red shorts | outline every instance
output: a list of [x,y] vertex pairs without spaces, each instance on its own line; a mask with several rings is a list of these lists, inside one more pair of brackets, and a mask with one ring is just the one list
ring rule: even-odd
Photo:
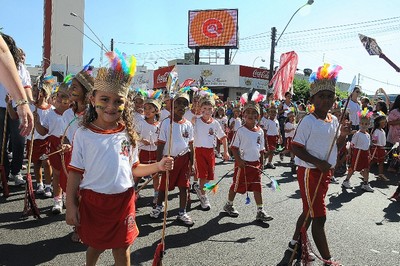
[[81,199],[79,204],[80,220],[80,225],[78,228],[78,233],[83,243],[93,248],[100,250],[122,248],[131,245],[137,237],[139,233],[135,220],[135,200],[134,189],[132,188],[122,193],[116,194],[107,194],[97,193],[91,190],[80,190]]
[[157,162],[157,151],[153,151],[141,150],[139,152],[139,159],[140,163],[147,164],[149,164]]
[[382,146],[376,146],[374,145],[370,150],[371,158],[371,162],[374,163],[384,163],[386,153],[384,147]]
[[242,194],[246,193],[248,191],[261,192],[261,182],[260,161],[253,162],[246,162],[246,168],[239,168],[235,162],[235,167],[233,179],[233,182],[230,188],[231,191]]
[[[60,149],[61,141],[61,137],[58,137],[51,135],[48,137],[50,149],[50,153],[58,151],[59,147]],[[56,153],[56,154],[49,156],[49,159],[52,167],[57,170],[60,171],[62,170],[61,157],[60,153]]]
[[[63,191],[66,192],[67,180],[67,175],[64,170],[62,166],[61,165],[60,178],[60,186]],[[72,155],[72,151],[70,152],[64,152],[64,156],[65,164],[66,169],[68,169],[69,163],[70,165]]]
[[323,217],[326,216],[325,196],[328,190],[331,174],[332,176],[331,170],[322,175],[322,179],[319,186],[318,190],[311,208],[309,206],[311,205],[319,179],[321,176],[321,171],[317,169],[312,169],[299,166],[297,170],[297,177],[301,194],[303,206],[303,212],[308,213],[310,210],[310,217],[313,218]]
[[369,169],[370,167],[369,150],[361,150],[354,148],[353,147],[352,152],[351,164],[350,168],[354,171],[360,171],[364,169]]
[[194,163],[195,169],[195,177],[200,179],[213,180],[214,180],[215,158],[214,148],[210,148],[196,147],[195,150],[195,165]]
[[[34,164],[37,163],[38,163],[42,160],[38,159],[44,154],[48,154],[49,152],[49,143],[48,138],[44,139],[38,139],[34,140],[33,145],[32,159],[31,160]],[[28,158],[30,150],[31,142],[30,140],[27,140],[26,147],[27,154],[26,152],[27,159]]]
[[[174,160],[174,169],[171,171],[169,171],[169,177],[168,190],[170,191],[174,189],[175,187],[184,188],[189,188],[190,184],[189,180],[190,178],[190,156],[188,152],[184,155],[175,157]],[[160,192],[161,191],[165,191],[166,179],[166,172],[163,172],[162,175],[159,187]]]
[[236,131],[231,130],[228,132],[227,139],[228,137],[228,142],[231,143],[236,132]]
[[291,137],[290,137],[286,138],[286,140],[285,149],[291,151],[292,149],[292,140],[293,138]]
[[278,141],[279,137],[278,135],[270,136],[271,135],[266,135],[266,141],[265,145],[267,149],[267,151],[275,151]]

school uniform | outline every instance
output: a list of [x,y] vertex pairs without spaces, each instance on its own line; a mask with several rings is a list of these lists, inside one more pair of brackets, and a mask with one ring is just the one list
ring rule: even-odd
[[277,119],[271,120],[272,119],[267,119],[265,123],[264,127],[266,138],[266,147],[268,151],[275,151],[279,138],[279,123]]
[[382,129],[376,129],[372,134],[372,140],[375,140],[372,144],[370,151],[372,163],[382,163],[384,162],[386,153],[384,148],[386,144],[386,135],[384,130]]
[[144,119],[138,123],[137,132],[142,139],[147,139],[150,143],[150,145],[145,145],[140,141],[138,141],[139,157],[140,162],[146,164],[157,162],[157,142],[159,131],[160,122],[156,121],[153,123],[149,123]]
[[353,135],[351,142],[353,148],[352,149],[352,153],[351,164],[350,168],[354,171],[360,171],[364,169],[369,169],[370,167],[370,160],[369,156],[370,156],[369,150],[370,146],[370,137],[369,133],[365,132],[365,133],[358,131]]

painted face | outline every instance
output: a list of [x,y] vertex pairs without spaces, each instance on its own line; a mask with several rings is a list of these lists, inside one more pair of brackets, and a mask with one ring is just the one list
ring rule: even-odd
[[77,102],[83,101],[84,99],[84,89],[82,85],[74,78],[69,89],[69,97],[70,101]]
[[316,111],[325,112],[327,113],[331,107],[332,107],[335,100],[335,96],[334,92],[330,91],[321,91],[313,95],[313,96],[311,100],[314,105]]
[[151,118],[155,116],[158,112],[157,113],[156,108],[153,104],[149,103],[145,103],[147,104],[144,104],[144,114],[146,118]]
[[98,115],[99,122],[104,123],[114,123],[119,120],[124,110],[125,104],[126,99],[123,97],[113,93],[109,92],[100,91],[96,91],[95,96],[91,96],[91,102],[95,109]]

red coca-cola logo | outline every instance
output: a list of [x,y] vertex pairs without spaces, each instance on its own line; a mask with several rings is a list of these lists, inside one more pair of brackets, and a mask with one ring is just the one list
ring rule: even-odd
[[165,72],[164,74],[159,74],[158,73],[156,82],[159,83],[166,83],[168,78],[169,72]]
[[268,79],[268,71],[266,70],[255,69],[253,72],[253,76],[254,78],[263,79]]

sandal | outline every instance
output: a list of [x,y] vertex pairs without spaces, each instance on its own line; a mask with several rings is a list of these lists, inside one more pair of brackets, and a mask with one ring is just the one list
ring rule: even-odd
[[77,231],[76,227],[73,227],[73,231],[71,235],[71,241],[75,243],[81,243],[81,240]]

